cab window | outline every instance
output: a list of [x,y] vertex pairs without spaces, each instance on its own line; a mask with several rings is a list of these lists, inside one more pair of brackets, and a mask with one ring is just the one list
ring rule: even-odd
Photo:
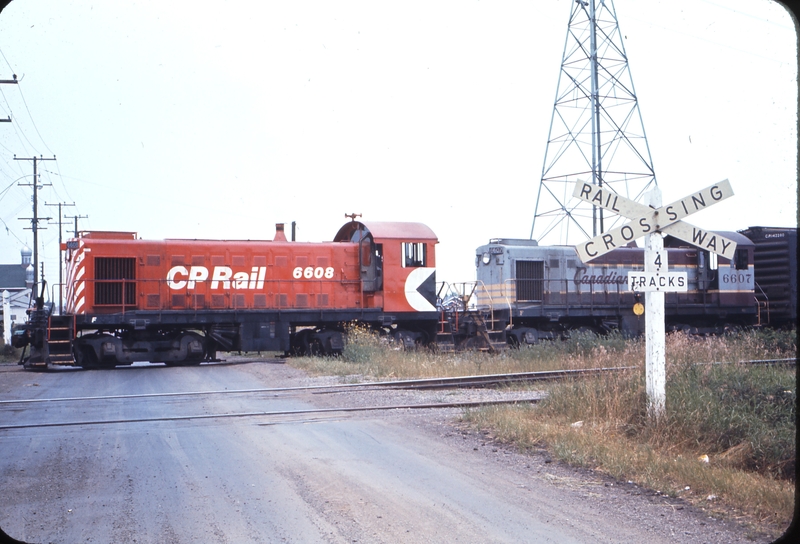
[[734,254],[734,262],[736,270],[748,270],[748,253],[746,249],[737,249]]
[[402,250],[403,254],[402,265],[404,268],[409,267],[425,267],[427,263],[426,246],[424,243],[420,243],[402,242]]

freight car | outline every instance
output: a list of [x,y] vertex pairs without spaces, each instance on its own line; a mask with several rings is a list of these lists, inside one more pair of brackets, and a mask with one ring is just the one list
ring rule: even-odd
[[192,364],[215,359],[217,351],[266,351],[333,354],[343,349],[343,324],[356,320],[386,331],[403,344],[427,343],[435,337],[439,314],[436,308],[435,247],[438,241],[433,231],[422,223],[361,222],[351,218],[328,243],[301,243],[287,240],[280,224],[272,241],[142,240],[133,232],[85,232],[65,244],[67,265],[66,310],[63,315],[51,315],[40,298],[27,326],[15,335],[15,346],[31,348],[23,363],[29,369],[60,365],[96,368],[131,364],[138,361],[162,362],[169,365]]
[[[644,249],[633,247],[619,248],[588,263],[581,262],[572,246],[539,246],[535,240],[494,239],[478,248],[476,257],[477,281],[476,295],[478,311],[489,312],[493,331],[504,331],[507,341],[512,345],[533,344],[544,338],[562,337],[576,330],[601,333],[617,329],[628,335],[639,335],[644,329],[644,317],[634,314],[634,306],[641,297],[628,289],[628,273],[643,270]],[[695,247],[682,247],[682,242],[669,236],[665,238],[669,270],[687,273],[688,291],[665,293],[666,330],[683,330],[695,333],[718,333],[729,328],[755,325],[758,321],[758,309],[754,296],[757,274],[754,265],[755,244],[742,234],[727,232],[722,234],[738,243],[736,252],[731,261]]]
[[750,227],[739,232],[754,242],[755,246],[754,258],[755,280],[755,296],[758,302],[759,312],[759,323],[775,327],[791,327],[797,324],[797,228]]

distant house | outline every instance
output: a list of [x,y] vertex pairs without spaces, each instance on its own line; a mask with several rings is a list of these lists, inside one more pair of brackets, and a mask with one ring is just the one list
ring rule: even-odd
[[[21,262],[17,264],[0,264],[0,303],[2,302],[2,294],[8,291],[9,323],[21,323],[27,321],[27,315],[26,311],[29,307],[33,277],[33,267],[31,263],[31,251],[28,247],[21,249]],[[0,329],[2,329],[5,316],[0,321]],[[3,315],[3,305],[0,304],[0,315]]]

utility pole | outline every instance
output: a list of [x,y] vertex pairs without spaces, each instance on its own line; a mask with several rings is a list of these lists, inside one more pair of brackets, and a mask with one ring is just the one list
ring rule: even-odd
[[[0,80],[0,84],[18,84],[17,78],[16,74],[13,74],[13,79],[11,80]],[[12,121],[10,116],[5,119],[0,119],[0,122],[10,122]]]
[[73,204],[64,203],[50,204],[46,203],[47,206],[58,206],[59,212],[58,227],[59,225],[59,235],[58,239],[59,245],[59,315],[63,315],[63,269],[62,246],[62,206],[75,206],[74,202]]
[[86,215],[78,215],[74,216],[65,216],[65,218],[70,219],[74,219],[74,238],[78,238],[78,219],[83,218],[88,218],[88,216]]
[[[38,191],[39,185],[38,180],[37,161],[52,160],[56,160],[56,157],[50,158],[37,157],[25,158],[19,158],[15,155],[13,160],[28,160],[33,161],[33,183],[29,184],[20,184],[20,186],[33,186],[33,218],[20,218],[24,220],[30,220],[32,225],[34,245],[33,252],[33,257],[34,279],[33,284],[34,296],[38,296],[38,232],[39,228],[38,205]],[[42,219],[50,220],[50,217]]]

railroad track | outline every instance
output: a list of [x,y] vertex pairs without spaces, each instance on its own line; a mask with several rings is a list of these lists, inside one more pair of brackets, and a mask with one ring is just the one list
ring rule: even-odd
[[290,410],[261,411],[233,413],[203,414],[180,416],[171,416],[140,418],[129,418],[94,420],[85,420],[66,422],[57,422],[4,425],[0,425],[0,430],[55,427],[115,424],[157,422],[254,417],[267,417],[300,416],[339,413],[377,411],[386,410],[460,408],[494,405],[534,403],[539,402],[538,398],[478,401],[443,403],[401,404],[361,407],[345,407]]
[[[220,395],[269,394],[276,396],[289,393],[308,392],[315,394],[328,394],[356,390],[378,390],[382,389],[417,390],[494,387],[514,384],[558,380],[567,378],[588,376],[634,369],[634,366],[546,371],[434,378],[343,384],[231,390],[188,391],[180,392],[29,399],[0,400],[0,408],[4,406],[112,400],[117,399],[142,399]],[[130,423],[259,417],[274,417],[320,415],[324,414],[409,409],[463,408],[504,404],[536,403],[541,399],[532,397],[503,400],[380,405],[376,406],[343,407],[205,414],[191,415],[87,420],[6,425],[0,425],[0,430],[33,428]],[[796,364],[795,359],[739,361],[740,364],[778,364],[791,365]],[[707,365],[735,364],[724,362],[714,362]]]
[[188,391],[182,392],[135,394],[71,397],[63,397],[36,399],[0,400],[0,406],[12,404],[31,404],[96,400],[123,399],[215,395],[225,395],[267,393],[280,393],[310,391],[314,393],[327,393],[357,389],[438,389],[498,386],[519,383],[554,380],[574,376],[584,376],[631,369],[635,367],[612,367],[608,368],[545,371],[435,378],[383,381],[348,384],[318,385],[271,388],[260,388],[233,390]]
[[[499,386],[517,383],[550,380],[621,370],[625,367],[615,368],[550,371],[441,378],[371,382],[355,384],[344,384],[232,390],[192,391],[160,393],[8,400],[0,401],[0,407],[19,405],[34,405],[96,401],[189,397],[216,395],[270,394],[276,396],[283,394],[299,392],[309,392],[313,394],[322,394],[356,390],[405,389],[437,389],[470,388]],[[0,425],[0,430],[52,427],[194,420],[257,417],[285,417],[373,411],[457,408],[464,408],[503,404],[537,403],[538,397],[501,400],[423,403],[349,407],[317,408],[292,410],[257,411],[170,416],[127,418],[90,419],[74,421],[46,422],[6,425]]]

